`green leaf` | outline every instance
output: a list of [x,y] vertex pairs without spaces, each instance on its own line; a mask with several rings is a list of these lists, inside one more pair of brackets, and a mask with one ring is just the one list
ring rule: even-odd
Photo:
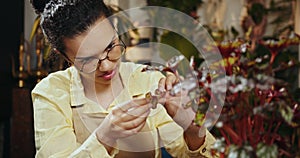
[[226,157],[231,158],[252,158],[253,156],[253,149],[252,147],[248,145],[244,145],[240,147],[239,147],[235,145],[230,145],[229,148],[228,152],[228,156]]
[[275,144],[271,145],[267,145],[263,143],[259,143],[257,146],[256,153],[257,157],[260,158],[277,158],[278,156],[278,150],[276,145]]
[[282,117],[283,117],[285,121],[289,123],[289,124],[292,123],[293,114],[293,110],[288,106],[286,105],[280,104],[279,108],[279,112],[280,112]]

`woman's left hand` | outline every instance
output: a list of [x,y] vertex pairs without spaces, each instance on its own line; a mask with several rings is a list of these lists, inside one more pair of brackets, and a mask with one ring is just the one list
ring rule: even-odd
[[166,93],[159,102],[163,104],[168,114],[173,118],[174,122],[175,122],[184,129],[184,136],[186,140],[185,140],[190,150],[195,150],[197,149],[204,143],[205,139],[204,140],[205,132],[205,128],[201,128],[192,124],[193,121],[195,117],[195,113],[192,109],[191,107],[187,108],[184,108],[186,104],[187,103],[191,100],[188,95],[188,92],[181,89],[181,91],[175,95],[170,95],[169,92],[173,87],[176,84],[181,81],[173,74],[169,74],[164,78],[160,79],[159,83],[158,88],[161,92],[166,91]]
[[184,129],[186,129],[190,126],[192,122],[195,117],[195,112],[191,109],[193,108],[184,108],[184,104],[185,105],[191,100],[189,96],[188,97],[188,92],[182,89],[180,92],[175,95],[171,95],[169,94],[169,90],[171,90],[176,83],[180,82],[179,78],[177,78],[175,74],[170,73],[165,77],[167,78],[161,78],[158,85],[158,89],[162,92],[166,91],[165,95],[159,102],[164,104],[164,106],[168,114],[172,117],[174,121]]

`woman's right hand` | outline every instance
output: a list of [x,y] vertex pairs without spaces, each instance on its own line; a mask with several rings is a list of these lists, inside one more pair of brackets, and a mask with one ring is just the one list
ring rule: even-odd
[[152,105],[147,99],[143,98],[141,99],[134,99],[132,100],[116,106],[112,110],[103,121],[97,129],[96,131],[96,135],[99,141],[106,146],[108,146],[113,147],[118,139],[121,138],[127,137],[138,133],[144,126],[146,122],[146,120],[150,112]]

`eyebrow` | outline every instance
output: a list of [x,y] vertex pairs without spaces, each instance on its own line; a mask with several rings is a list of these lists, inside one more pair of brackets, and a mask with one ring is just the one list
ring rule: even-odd
[[[103,52],[105,52],[106,49],[107,51],[108,47],[119,37],[116,35],[115,34],[112,38],[111,42],[110,42],[104,50]],[[95,55],[83,57],[75,57],[75,59],[83,59],[94,58],[92,57],[96,58],[97,57],[95,56],[99,54],[95,54]]]

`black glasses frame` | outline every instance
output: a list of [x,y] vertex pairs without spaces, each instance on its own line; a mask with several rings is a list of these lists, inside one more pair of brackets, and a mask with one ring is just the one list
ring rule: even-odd
[[[98,59],[97,66],[96,65],[95,70],[91,71],[92,72],[88,72],[86,73],[91,73],[97,70],[97,67],[98,69],[102,61],[103,61],[107,59],[110,61],[115,61],[120,59],[122,55],[126,52],[126,48],[127,48],[124,42],[120,37],[119,40],[121,43],[113,45],[113,46],[105,50],[104,49],[104,54],[106,51],[106,55],[103,59],[99,58],[95,58],[93,59]],[[116,47],[117,46],[122,46],[124,49],[121,53],[120,57],[116,59],[109,59],[109,54],[114,47]],[[83,63],[80,69],[81,72],[84,72],[83,69],[86,63]]]

